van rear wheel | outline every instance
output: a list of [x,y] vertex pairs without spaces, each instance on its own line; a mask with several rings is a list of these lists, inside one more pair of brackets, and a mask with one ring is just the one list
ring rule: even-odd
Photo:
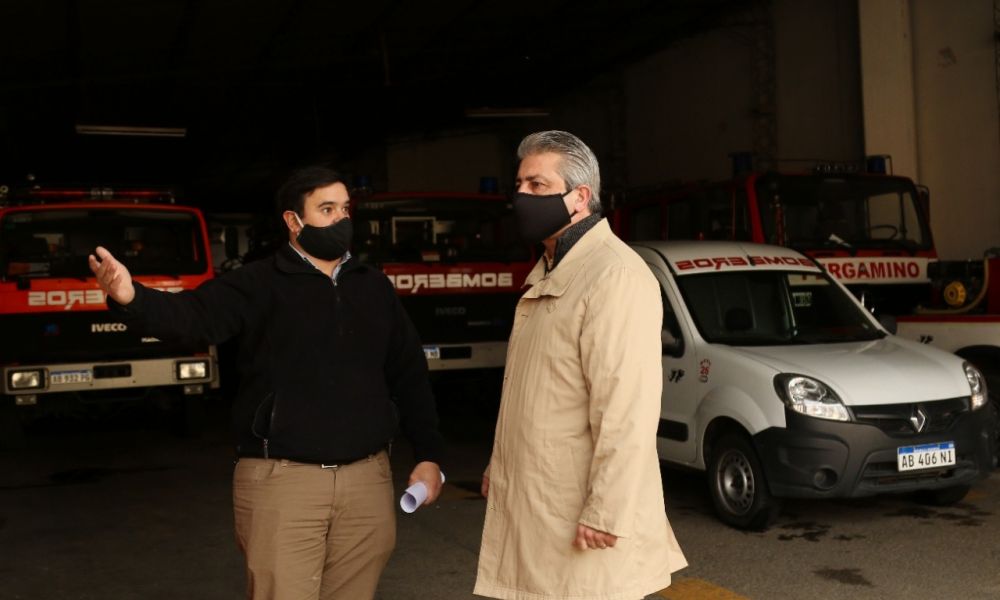
[[724,522],[739,529],[762,530],[769,528],[780,512],[780,501],[770,493],[762,466],[750,441],[744,435],[729,433],[722,436],[713,446],[708,470],[710,493],[717,515]]

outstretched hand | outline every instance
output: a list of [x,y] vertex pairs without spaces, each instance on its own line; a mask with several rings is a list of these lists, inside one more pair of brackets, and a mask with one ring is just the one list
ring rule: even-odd
[[112,255],[107,249],[99,246],[95,249],[96,257],[92,253],[88,258],[89,267],[96,277],[98,283],[103,291],[118,304],[125,305],[129,304],[135,297],[135,290],[130,273],[126,267],[116,259]]

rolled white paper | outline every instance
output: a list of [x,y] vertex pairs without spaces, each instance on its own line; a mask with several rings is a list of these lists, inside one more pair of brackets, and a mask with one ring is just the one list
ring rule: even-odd
[[[400,502],[400,506],[403,511],[407,513],[412,513],[423,504],[427,497],[427,489],[423,482],[418,482],[408,487],[401,496]],[[442,485],[445,481],[445,475],[441,471],[441,479]]]

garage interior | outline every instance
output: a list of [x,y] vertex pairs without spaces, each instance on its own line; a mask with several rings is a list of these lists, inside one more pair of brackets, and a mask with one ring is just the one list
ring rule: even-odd
[[[516,168],[515,147],[524,134],[543,129],[571,130],[591,146],[601,162],[605,203],[619,202],[637,189],[730,177],[733,153],[751,153],[756,170],[805,169],[820,161],[855,162],[872,155],[891,155],[891,170],[929,188],[934,245],[943,260],[980,260],[1000,239],[1000,1],[848,0],[533,0],[447,0],[432,3],[235,0],[14,0],[0,4],[0,185],[169,186],[182,204],[195,205],[220,224],[233,215],[270,215],[274,191],[292,167],[308,164],[330,164],[381,192],[476,192],[487,179],[508,194]],[[232,537],[227,407],[214,406],[204,435],[177,440],[167,427],[146,427],[142,411],[80,416],[40,425],[24,450],[0,450],[0,540],[0,598],[240,598],[244,572]],[[716,527],[698,476],[666,469],[668,512],[693,566],[675,598],[859,597],[864,598],[980,597],[972,586],[1000,561],[994,534],[1000,523],[1000,489],[997,475],[955,510],[915,509],[896,499],[796,504],[773,532],[749,535]],[[477,384],[450,380],[439,389],[444,424],[459,457],[449,468],[450,487],[440,506],[400,520],[400,542],[380,589],[380,599],[470,598],[483,509],[476,490],[484,459],[488,459],[492,415],[467,404]],[[925,567],[915,552],[905,570],[887,565],[916,532],[921,533],[921,552],[937,557],[927,579],[910,573]],[[812,578],[788,575],[788,557],[795,555]],[[398,454],[397,479],[408,471],[406,449]],[[730,565],[758,565],[739,574]]]

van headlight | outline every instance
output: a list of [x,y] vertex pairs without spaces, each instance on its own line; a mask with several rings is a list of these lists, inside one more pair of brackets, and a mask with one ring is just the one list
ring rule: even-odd
[[987,390],[985,380],[980,371],[967,362],[963,362],[963,368],[970,387],[970,394],[971,408],[974,410],[982,407],[986,405],[987,397]]
[[838,421],[851,421],[850,414],[839,397],[825,384],[820,381],[810,377],[792,374],[779,374],[774,380],[775,387],[779,396],[786,405],[795,412],[812,417]]

